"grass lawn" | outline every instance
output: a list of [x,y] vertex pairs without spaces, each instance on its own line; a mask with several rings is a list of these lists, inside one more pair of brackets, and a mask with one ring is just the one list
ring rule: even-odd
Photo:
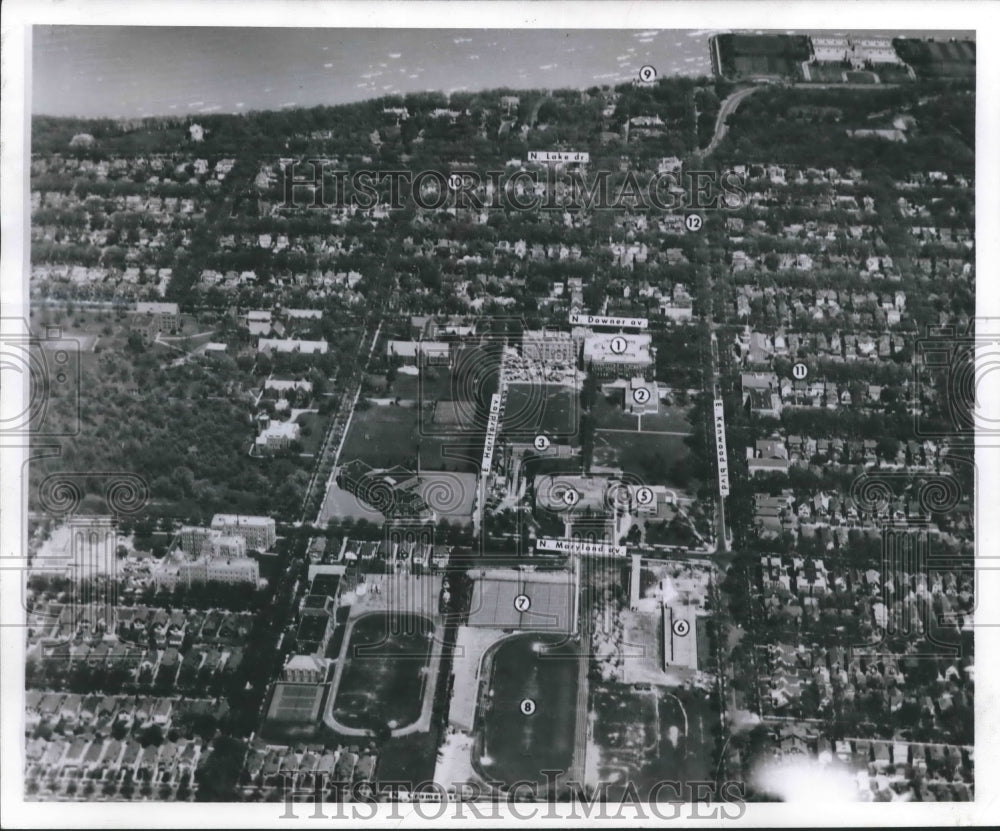
[[650,484],[677,487],[683,487],[671,479],[670,471],[673,464],[689,453],[682,436],[661,435],[641,433],[614,433],[597,431],[595,435],[594,464],[620,467],[625,471],[637,475]]
[[579,409],[579,393],[563,386],[513,383],[509,385],[507,401],[503,422],[504,431],[507,436],[531,439],[542,432],[550,437],[575,437],[578,431]]
[[[443,367],[424,368],[419,376],[410,376],[398,375],[394,387],[403,379],[407,385],[412,385],[413,392],[410,397],[418,399],[424,403],[428,403],[455,398],[456,385],[450,371]],[[400,397],[404,397],[401,393],[397,393]]]
[[341,455],[342,462],[360,459],[375,468],[387,468],[399,464],[407,465],[415,460],[419,442],[417,409],[397,406],[372,406],[367,409],[356,409],[345,442]]
[[472,473],[479,474],[483,447],[483,435],[471,436],[466,433],[451,437],[438,435],[424,436],[420,438],[420,462],[422,471],[435,470]]
[[865,71],[851,71],[846,74],[848,83],[872,84],[877,83],[877,77],[874,73]]
[[810,77],[814,82],[837,83],[841,83],[843,79],[844,68],[840,64],[834,63],[820,63],[818,64],[809,64],[809,71]]
[[690,407],[667,406],[661,403],[657,415],[643,415],[641,424],[643,432],[650,431],[682,432],[687,433],[691,431],[691,425],[687,418]]
[[[638,417],[623,411],[620,398],[621,391],[619,391],[619,400],[599,395],[591,411],[598,429],[635,430],[639,422]],[[643,415],[641,421],[642,431],[690,432],[691,426],[687,419],[688,407],[664,405],[661,401],[658,413]]]

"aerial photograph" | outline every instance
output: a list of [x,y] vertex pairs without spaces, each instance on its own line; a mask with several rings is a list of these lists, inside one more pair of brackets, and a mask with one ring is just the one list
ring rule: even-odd
[[645,803],[654,823],[682,804],[720,821],[740,818],[753,803],[975,801],[976,425],[976,32],[953,30],[314,28],[34,25],[31,29],[24,337],[3,342],[4,372],[16,361],[31,379],[20,422],[3,430],[25,439],[23,625],[16,635],[25,660],[19,750],[26,803],[256,803],[262,817],[348,817],[393,804],[475,821],[496,808],[573,804],[600,818]]

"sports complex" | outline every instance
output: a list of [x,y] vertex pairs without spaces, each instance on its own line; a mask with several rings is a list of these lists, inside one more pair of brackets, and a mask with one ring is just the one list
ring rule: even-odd
[[476,569],[469,573],[475,580],[469,619],[458,630],[449,718],[452,729],[469,738],[460,775],[506,788],[521,780],[543,783],[545,770],[570,771],[579,752],[577,741],[581,655],[577,635],[576,574],[566,569],[547,571],[509,568]]

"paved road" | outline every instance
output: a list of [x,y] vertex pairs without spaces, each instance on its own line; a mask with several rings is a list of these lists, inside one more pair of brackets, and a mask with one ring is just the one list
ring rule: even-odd
[[728,131],[726,120],[739,106],[744,99],[761,89],[765,86],[753,86],[741,89],[731,94],[722,102],[716,121],[712,139],[704,150],[699,151],[699,155],[703,158],[712,154]]
[[[330,490],[335,480],[336,468],[362,387],[364,376],[371,362],[375,347],[378,341],[382,324],[380,320],[372,336],[370,346],[363,367],[357,376],[356,386],[352,396],[344,396],[336,413],[332,419],[320,453],[320,460],[317,464],[303,504],[308,507],[314,488],[318,485],[317,476],[323,465],[323,461],[328,453],[333,453],[333,466],[328,479],[324,484],[324,496],[315,523],[323,528],[330,518],[326,508]],[[362,337],[361,344],[365,341],[366,335]],[[303,513],[302,521],[306,518]]]
[[[581,586],[579,598],[578,630],[580,634],[575,730],[572,774],[569,780],[585,784],[587,745],[589,726],[589,687],[588,683],[589,657],[591,650],[591,634],[590,593]],[[576,565],[578,572],[582,569],[582,564],[577,558]]]
[[768,82],[757,85],[743,88],[732,93],[722,102],[716,121],[712,139],[706,148],[698,151],[699,156],[703,158],[712,154],[728,131],[726,122],[730,115],[736,111],[744,99],[761,89],[772,88],[777,88],[801,90],[822,90],[837,89],[868,90],[892,89],[898,87],[898,84],[818,83],[781,83]]

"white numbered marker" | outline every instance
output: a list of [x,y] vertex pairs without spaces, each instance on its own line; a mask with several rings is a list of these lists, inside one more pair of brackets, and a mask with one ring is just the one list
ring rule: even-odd
[[672,629],[675,636],[682,637],[686,636],[690,630],[690,625],[686,620],[680,619],[673,622]]
[[644,506],[652,504],[655,498],[655,495],[651,488],[643,486],[636,491],[636,502],[640,505]]
[[621,336],[617,336],[610,341],[610,351],[615,354],[623,354],[628,349],[628,343],[627,339]]
[[792,367],[792,376],[797,380],[802,380],[806,378],[808,374],[808,368],[806,364],[799,362]]
[[636,403],[640,404],[644,404],[650,400],[651,394],[647,388],[640,388],[633,390],[633,397]]
[[448,179],[448,185],[451,190],[458,190],[462,187],[463,181],[463,177],[459,174],[451,174]]
[[688,231],[693,232],[699,231],[703,225],[703,220],[700,215],[692,213],[687,215],[685,218],[685,226]]
[[535,448],[540,451],[545,451],[550,447],[551,443],[547,436],[539,435],[535,437],[533,444]]
[[526,716],[532,716],[536,711],[536,705],[533,699],[525,698],[520,702],[520,712]]
[[514,606],[517,611],[524,612],[530,608],[531,603],[530,598],[526,595],[521,594],[514,598]]
[[565,504],[572,507],[579,502],[580,496],[576,490],[570,488],[564,493],[563,500]]
[[639,69],[639,79],[643,82],[648,83],[654,80],[657,75],[656,69],[650,65],[645,65]]

